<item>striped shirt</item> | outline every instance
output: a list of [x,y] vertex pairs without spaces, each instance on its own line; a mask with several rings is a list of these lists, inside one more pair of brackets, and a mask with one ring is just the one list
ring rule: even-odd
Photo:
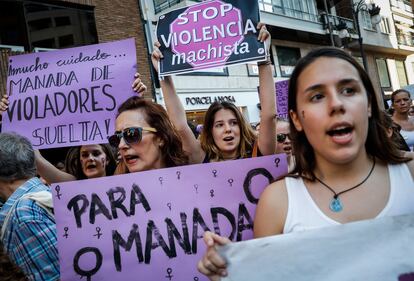
[[[27,199],[22,199],[17,204],[6,228],[2,242],[6,251],[10,257],[25,273],[29,280],[58,280],[60,276],[59,273],[59,262],[57,248],[56,225],[54,219],[43,208],[38,206],[33,200]],[[50,191],[48,187],[41,182],[38,178],[32,178],[19,187],[8,199],[4,204],[0,210],[0,226],[2,226],[6,216],[15,201],[20,199],[24,194],[41,191]]]

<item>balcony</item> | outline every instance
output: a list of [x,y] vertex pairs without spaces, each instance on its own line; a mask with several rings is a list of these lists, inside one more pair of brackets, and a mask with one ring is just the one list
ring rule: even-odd
[[[178,4],[182,2],[185,2],[185,0],[153,0],[155,14],[157,14],[165,10]],[[194,2],[200,2],[203,0],[191,0]]]
[[[356,27],[354,21],[351,19],[343,17],[331,15],[329,15],[329,22],[330,22],[333,29],[335,30],[337,26],[341,24],[341,23],[345,23],[349,33],[352,35],[357,33]],[[321,19],[324,25],[323,25],[326,30],[328,28],[324,15],[321,15]]]
[[[303,9],[300,9],[300,7],[296,8],[291,8],[284,6],[280,0],[259,0],[259,9],[262,11],[294,18],[298,19],[303,20],[319,23],[319,16]],[[307,7],[308,9],[309,11],[309,7]]]
[[414,37],[412,33],[407,32],[407,33],[402,32],[398,32],[396,33],[397,37],[398,44],[407,46],[414,47]]
[[[335,35],[336,33],[337,35],[335,27],[341,23],[345,23],[351,35],[356,34],[356,30],[354,22],[352,19],[331,15],[327,15],[324,13],[318,14],[316,2],[312,0],[304,0],[299,4],[297,2],[282,0],[259,0],[259,8],[261,11],[261,20],[266,23],[274,26],[297,30],[310,32],[324,35],[325,34],[329,33],[328,26],[329,21]],[[293,4],[296,8],[295,9],[291,8]]]
[[407,0],[391,0],[391,6],[394,7],[395,7],[410,13],[413,13],[413,10],[411,2]]

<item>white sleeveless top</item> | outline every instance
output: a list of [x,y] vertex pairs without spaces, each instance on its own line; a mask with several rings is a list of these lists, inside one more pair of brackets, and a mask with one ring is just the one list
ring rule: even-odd
[[[330,218],[322,212],[313,200],[308,191],[302,179],[298,178],[286,177],[285,180],[288,196],[288,210],[283,233],[288,233],[335,225],[342,224]],[[389,176],[390,180],[390,193],[388,201],[384,209],[378,214],[377,218],[388,216],[393,216],[414,213],[414,180],[406,164],[400,164],[396,165],[388,165]]]
[[410,131],[400,130],[400,133],[402,137],[403,137],[412,152],[414,149],[414,130],[412,131]]

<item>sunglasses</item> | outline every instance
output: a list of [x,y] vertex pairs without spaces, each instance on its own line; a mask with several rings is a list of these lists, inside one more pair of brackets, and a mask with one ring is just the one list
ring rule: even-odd
[[126,128],[121,132],[117,132],[116,131],[114,135],[108,137],[109,144],[117,149],[119,145],[122,138],[124,138],[125,143],[129,145],[133,143],[139,143],[142,139],[142,132],[145,131],[153,132],[157,132],[158,131],[154,128],[150,127],[128,127],[130,128]]
[[288,134],[280,133],[278,134],[277,135],[277,142],[282,143],[286,140],[287,137],[288,139]]

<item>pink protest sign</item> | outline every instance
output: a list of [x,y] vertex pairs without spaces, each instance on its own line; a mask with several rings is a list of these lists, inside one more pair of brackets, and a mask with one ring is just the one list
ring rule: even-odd
[[189,72],[208,68],[260,60],[264,60],[266,51],[263,44],[257,41],[258,32],[256,28],[259,18],[258,1],[229,0],[225,1],[211,0],[196,4],[188,7],[175,10],[159,17],[157,29],[157,38],[161,45],[160,49],[164,56],[160,63],[160,76]]
[[58,245],[60,260],[61,280],[78,280],[83,277],[87,280],[208,280],[195,269],[197,262],[205,251],[202,236],[205,230],[210,230],[238,241],[252,238],[252,230],[256,204],[263,189],[272,181],[287,172],[286,158],[284,154],[263,157],[178,167],[81,181],[60,183],[52,186],[55,215],[57,225]]
[[9,109],[3,115],[3,131],[13,131],[30,139],[36,149],[103,143],[107,142],[107,136],[113,133],[115,114],[119,104],[132,95],[131,82],[133,76],[136,71],[136,55],[134,39],[128,39],[120,41],[54,51],[28,54],[10,57],[8,73],[7,91],[10,97]]
[[276,100],[277,116],[286,119],[288,119],[288,92],[289,80],[285,80],[283,81],[279,81],[275,83],[276,93]]

